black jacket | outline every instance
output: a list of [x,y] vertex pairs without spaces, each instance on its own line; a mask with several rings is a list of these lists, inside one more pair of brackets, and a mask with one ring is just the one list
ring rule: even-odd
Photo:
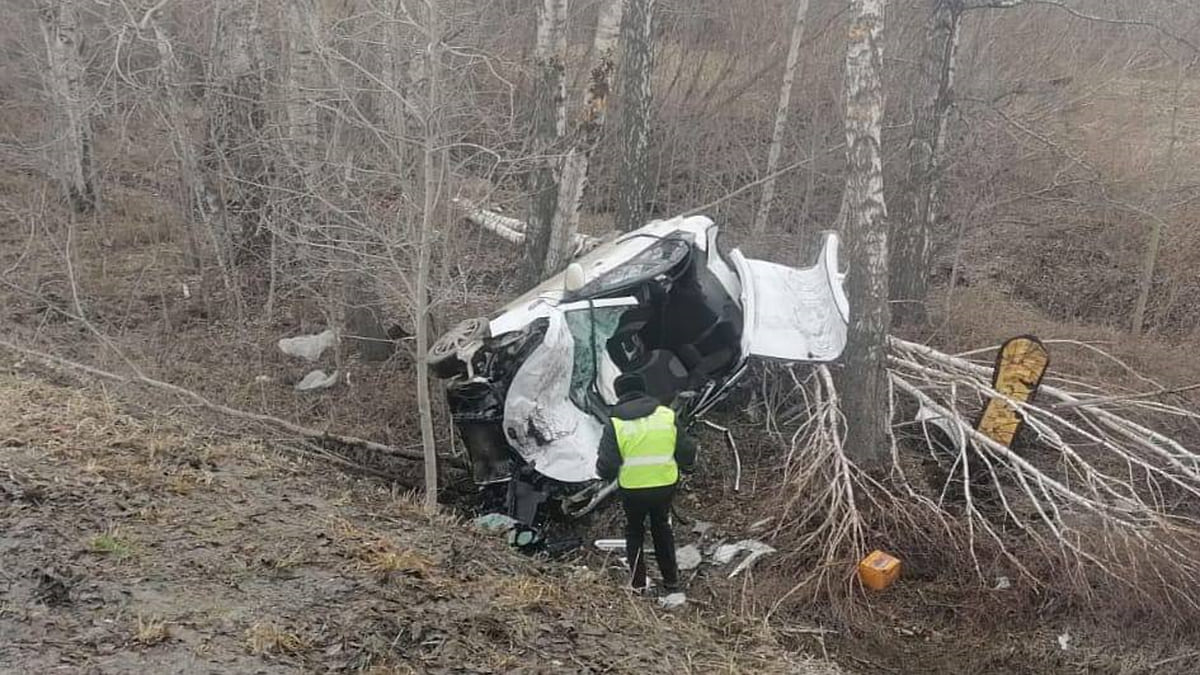
[[[617,478],[622,461],[619,450],[615,430],[610,419],[606,420],[599,448],[596,470],[601,479],[610,480]],[[610,416],[625,420],[638,419],[652,414],[659,404],[657,400],[642,394],[622,398],[613,408]],[[685,434],[683,429],[678,429],[676,439],[675,460],[681,471],[690,471],[695,461],[696,448],[694,442]]]

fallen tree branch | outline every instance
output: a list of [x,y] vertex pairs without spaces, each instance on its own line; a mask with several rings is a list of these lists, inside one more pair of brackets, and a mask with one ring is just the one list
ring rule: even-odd
[[236,409],[209,400],[197,393],[170,383],[154,379],[139,373],[133,376],[120,375],[0,339],[0,347],[24,356],[35,359],[47,365],[83,372],[99,378],[125,383],[136,383],[155,389],[168,392],[192,401],[209,410],[239,419],[276,427],[306,438],[328,441],[344,446],[358,448],[398,458],[420,461],[424,458],[419,452],[398,448],[351,436],[335,434],[306,427],[278,417]]

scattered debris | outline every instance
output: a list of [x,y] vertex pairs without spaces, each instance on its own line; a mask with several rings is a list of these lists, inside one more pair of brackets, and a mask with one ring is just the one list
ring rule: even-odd
[[681,592],[674,592],[659,598],[659,606],[664,609],[671,610],[683,606],[686,602],[686,595]]
[[336,343],[336,336],[333,330],[329,329],[315,335],[301,336],[280,339],[277,344],[280,350],[285,354],[312,362],[317,361],[324,351]]
[[859,563],[857,571],[859,579],[864,585],[873,590],[880,591],[885,589],[893,583],[899,576],[901,569],[901,562],[897,558],[879,550],[874,550]]
[[996,583],[993,590],[1005,590],[1011,588],[1011,583],[1010,579],[1006,576],[1000,576],[996,578]]
[[1072,637],[1068,631],[1064,631],[1063,633],[1059,635],[1057,639],[1060,649],[1064,650],[1064,651],[1069,649],[1069,643]]
[[517,523],[516,519],[501,513],[488,513],[480,516],[474,519],[473,523],[475,527],[488,532],[503,532],[512,529]]
[[335,371],[331,374],[327,375],[322,370],[318,369],[310,372],[299,382],[293,387],[297,391],[310,391],[329,388],[333,386],[338,382],[339,376],[339,371]]
[[750,554],[743,561],[736,566],[729,576],[731,578],[748,569],[760,558],[768,554],[776,552],[774,548],[760,541],[754,540],[742,540],[734,544],[725,544],[718,546],[712,554],[712,558],[716,564],[724,565],[729,563],[742,552],[747,550]]
[[698,548],[694,545],[690,544],[676,549],[676,558],[678,569],[685,571],[695,569],[702,563],[702,555]]

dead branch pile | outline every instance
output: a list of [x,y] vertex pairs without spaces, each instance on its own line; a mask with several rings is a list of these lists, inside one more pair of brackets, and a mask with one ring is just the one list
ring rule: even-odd
[[[790,396],[790,412],[768,419],[773,432],[788,439],[783,488],[786,515],[775,535],[786,538],[810,571],[798,578],[791,594],[821,591],[840,594],[853,589],[853,564],[873,547],[891,545],[889,538],[936,545],[989,588],[998,575],[1011,575],[1035,589],[1052,589],[1095,602],[1109,590],[1152,611],[1170,611],[1195,616],[1200,602],[1200,454],[1142,421],[1163,415],[1197,421],[1199,414],[1148,395],[1111,396],[1095,385],[1051,373],[1031,403],[1006,398],[991,387],[992,367],[892,337],[889,354],[893,439],[889,460],[884,467],[859,465],[844,444],[844,425],[834,380],[827,368],[819,366],[804,378],[788,368],[781,377]],[[974,419],[992,397],[1002,398],[1021,412],[1025,430],[1010,448],[974,430]]]

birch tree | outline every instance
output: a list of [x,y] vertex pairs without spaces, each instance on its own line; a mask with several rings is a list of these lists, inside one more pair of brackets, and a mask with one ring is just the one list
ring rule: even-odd
[[622,53],[621,70],[622,121],[621,130],[621,166],[619,182],[617,225],[621,230],[630,231],[644,224],[647,201],[652,197],[648,161],[652,91],[653,57],[653,20],[655,0],[629,0],[621,28]]
[[566,129],[566,97],[565,80],[567,0],[542,0],[537,19],[535,62],[538,77],[535,89],[534,130],[535,146],[540,165],[531,175],[531,190],[532,198],[524,245],[527,275],[530,283],[540,280],[546,262],[552,226],[558,203],[559,177],[557,162],[550,156]]
[[80,30],[77,0],[57,0],[39,5],[39,19],[48,57],[47,84],[54,102],[53,147],[53,164],[68,201],[77,212],[93,211],[98,204],[93,172],[93,135],[89,117],[89,101],[85,79],[85,70],[81,55],[82,34]]
[[415,328],[417,347],[417,394],[424,462],[425,495],[424,504],[427,511],[432,512],[437,509],[437,458],[434,434],[428,358],[430,325],[429,308],[431,253],[434,225],[441,189],[441,169],[438,164],[441,142],[440,108],[441,38],[439,7],[437,0],[426,0],[422,11],[424,15],[422,30],[426,43],[425,53],[423,117],[422,180],[423,204],[417,254],[417,272],[415,286]]
[[890,428],[885,351],[889,323],[888,282],[887,211],[884,199],[880,145],[884,102],[882,83],[882,36],[885,0],[853,0],[845,67],[845,127],[847,172],[839,221],[848,245],[849,270],[847,288],[851,314],[842,388],[847,431],[846,446],[857,461],[873,461],[888,455],[888,436]]
[[552,222],[547,253],[542,271],[543,278],[564,268],[571,258],[578,229],[580,203],[587,179],[591,155],[601,139],[606,118],[615,64],[615,53],[624,6],[622,0],[603,0],[599,10],[592,50],[594,57],[580,115],[573,131],[572,143],[561,163],[556,209]]
[[782,150],[783,138],[789,115],[791,93],[799,61],[800,46],[804,36],[809,0],[796,0],[796,4],[788,53],[786,58],[783,78],[780,87],[777,106],[765,172],[767,177],[763,184],[759,206],[754,219],[752,229],[754,233],[761,233],[765,231],[775,193],[776,180],[775,176]]
[[906,221],[892,232],[891,290],[896,304],[896,318],[899,323],[924,323],[926,316],[925,302],[932,259],[931,241],[940,210],[941,169],[947,119],[953,102],[953,88],[963,4],[961,0],[933,0],[915,95],[914,125],[909,150],[908,194],[910,199]]

